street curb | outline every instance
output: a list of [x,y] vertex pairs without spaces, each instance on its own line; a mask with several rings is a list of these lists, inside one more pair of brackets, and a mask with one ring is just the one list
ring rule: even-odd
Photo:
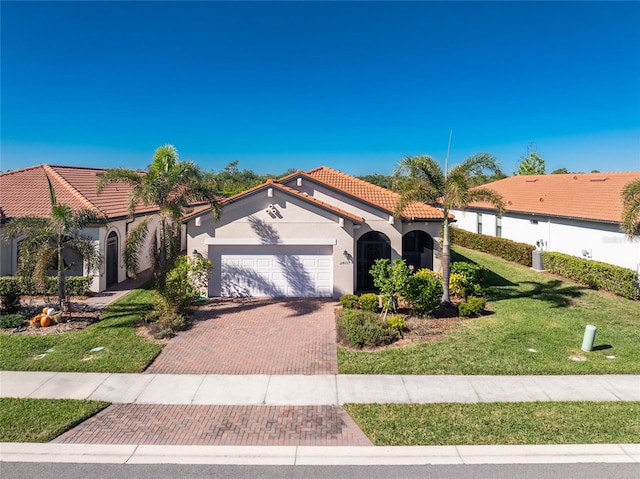
[[55,443],[0,443],[0,462],[98,463],[113,464],[199,464],[312,466],[317,465],[444,465],[467,464],[542,464],[565,463],[640,463],[640,444],[536,445],[524,445],[508,446],[504,445],[426,446],[392,447],[381,446],[363,447],[281,446],[198,446],[142,445],[65,444]]

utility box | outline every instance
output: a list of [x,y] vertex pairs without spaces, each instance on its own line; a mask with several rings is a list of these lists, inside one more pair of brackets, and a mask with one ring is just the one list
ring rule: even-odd
[[542,251],[540,250],[536,250],[532,252],[532,268],[536,271],[544,271],[542,256]]

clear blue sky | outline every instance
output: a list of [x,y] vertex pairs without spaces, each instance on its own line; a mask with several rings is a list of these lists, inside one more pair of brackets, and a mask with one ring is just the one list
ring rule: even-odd
[[182,2],[1,2],[1,171],[43,163],[111,167],[146,168],[156,147],[169,142],[178,148],[181,159],[194,159],[204,170],[219,170],[232,161],[257,172],[278,174],[290,168],[307,169],[324,165],[355,175],[390,172],[405,155],[430,154],[444,163],[449,133],[453,129],[451,163],[482,150],[497,156],[507,174],[512,173],[531,142],[547,163],[547,172],[563,166],[572,171],[640,171],[640,2],[470,2]]

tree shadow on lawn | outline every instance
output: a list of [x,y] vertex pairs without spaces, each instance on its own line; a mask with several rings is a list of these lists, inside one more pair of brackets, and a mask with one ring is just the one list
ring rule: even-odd
[[[558,308],[571,306],[574,299],[581,297],[590,288],[574,285],[569,285],[558,279],[551,279],[544,281],[545,276],[541,276],[541,281],[523,281],[514,283],[501,276],[488,268],[484,268],[485,285],[488,299],[495,301],[507,299],[529,298],[547,302]],[[475,264],[479,264],[469,258],[457,252],[452,252],[452,261],[463,261]],[[523,287],[527,287],[527,291],[522,291]]]

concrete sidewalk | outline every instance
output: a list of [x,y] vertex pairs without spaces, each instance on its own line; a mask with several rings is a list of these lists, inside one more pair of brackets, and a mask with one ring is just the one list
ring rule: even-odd
[[92,399],[116,403],[206,405],[342,405],[346,403],[434,403],[451,402],[466,403],[489,402],[564,401],[640,401],[640,375],[546,376],[402,376],[380,375],[209,375],[133,374],[39,372],[0,371],[0,397]]

